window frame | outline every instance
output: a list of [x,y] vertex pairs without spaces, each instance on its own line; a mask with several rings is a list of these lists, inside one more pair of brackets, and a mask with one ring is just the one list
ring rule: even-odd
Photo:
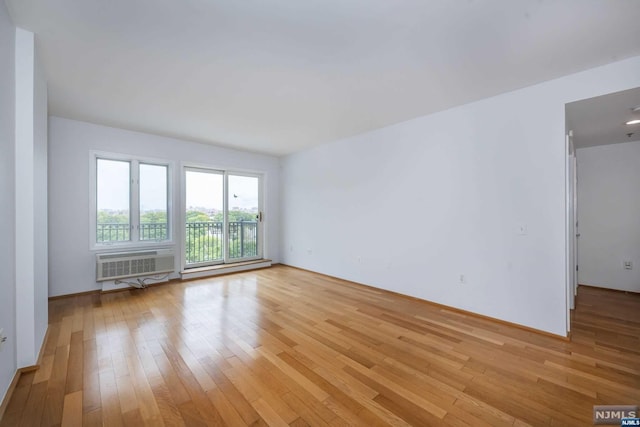
[[[165,159],[154,158],[130,155],[119,153],[96,151],[90,151],[90,168],[89,223],[89,242],[90,250],[103,250],[107,249],[128,250],[140,248],[172,246],[174,242],[173,218],[174,214],[173,203],[173,173],[174,169],[173,162]],[[130,166],[130,198],[129,202],[130,224],[130,240],[115,242],[97,242],[97,235],[97,164],[99,159],[128,162]],[[167,239],[161,240],[140,240],[140,200],[139,193],[140,187],[139,176],[141,164],[163,166],[167,168]]]

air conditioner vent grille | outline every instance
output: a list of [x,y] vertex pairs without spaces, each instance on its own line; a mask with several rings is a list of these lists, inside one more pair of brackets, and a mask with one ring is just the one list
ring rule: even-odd
[[132,273],[137,274],[152,272],[156,270],[156,263],[154,258],[147,258],[143,259],[135,259],[131,260],[131,269]]
[[126,261],[114,261],[102,263],[102,276],[105,277],[128,276],[130,273],[130,263]]
[[163,273],[169,273],[174,271],[175,258],[172,250],[158,250],[156,251],[144,251],[107,254],[100,254],[96,256],[97,264],[97,281],[110,280]]

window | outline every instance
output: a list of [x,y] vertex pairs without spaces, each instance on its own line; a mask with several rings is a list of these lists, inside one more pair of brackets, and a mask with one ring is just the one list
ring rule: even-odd
[[167,180],[168,168],[166,165],[144,164],[139,164],[139,195],[140,203],[139,207],[140,217],[140,240],[166,240],[168,235],[168,215]]
[[131,215],[130,210],[130,162],[104,159],[97,159],[97,199],[96,242],[101,243],[121,242],[130,240]]
[[92,227],[94,228],[92,246],[138,244],[166,241],[170,240],[169,165],[161,162],[120,158],[116,155],[97,155],[93,154],[95,185],[93,193],[95,210],[92,210]]

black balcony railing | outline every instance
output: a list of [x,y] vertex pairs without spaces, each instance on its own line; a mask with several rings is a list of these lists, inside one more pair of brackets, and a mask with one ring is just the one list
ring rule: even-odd
[[[209,221],[205,222],[186,222],[186,258],[187,264],[198,264],[222,260],[224,256],[223,247],[223,222]],[[258,225],[256,221],[238,221],[229,223],[229,259],[238,259],[258,256]],[[130,225],[118,223],[98,223],[97,228],[97,243],[121,242],[130,240]],[[146,223],[140,225],[140,241],[167,240],[167,223]]]
[[167,223],[144,223],[140,225],[140,240],[167,240]]
[[121,242],[130,240],[130,224],[114,223],[98,223],[96,230],[96,240],[98,243]]
[[186,260],[188,264],[204,263],[223,259],[223,222],[188,222],[186,225],[186,242],[185,246],[186,250]]
[[[186,259],[188,264],[196,264],[222,260],[224,258],[223,247],[223,222],[211,222],[192,222],[186,223]],[[253,221],[238,221],[229,223],[229,259],[235,259],[253,257],[258,255],[258,243],[257,222]]]
[[[121,242],[130,240],[130,225],[121,223],[97,223],[96,238],[98,243]],[[140,234],[140,240],[144,241],[151,240],[167,240],[167,223],[142,223],[139,228]]]
[[257,245],[258,241],[257,228],[257,222],[253,221],[243,221],[239,222],[229,222],[229,258],[238,258],[253,257],[257,256]]

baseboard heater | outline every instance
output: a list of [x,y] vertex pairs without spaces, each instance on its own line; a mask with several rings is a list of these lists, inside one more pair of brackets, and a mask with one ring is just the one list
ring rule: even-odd
[[153,249],[155,250],[136,251],[96,254],[96,280],[100,281],[115,280],[134,277],[147,276],[165,273],[170,273],[175,271],[175,256],[172,249]]

